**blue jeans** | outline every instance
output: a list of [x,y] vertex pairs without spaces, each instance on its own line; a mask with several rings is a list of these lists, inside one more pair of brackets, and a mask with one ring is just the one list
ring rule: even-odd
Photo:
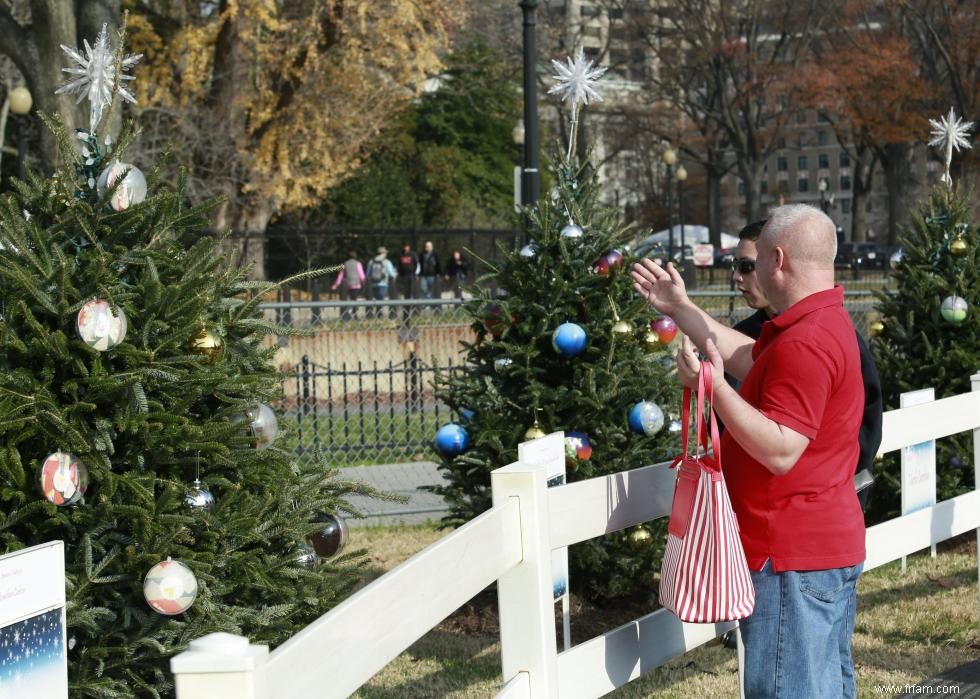
[[855,699],[856,691],[851,645],[856,605],[856,584],[864,564],[844,568],[814,571],[773,573],[769,560],[761,571],[751,571],[756,597],[753,614],[740,622],[740,631],[745,650],[744,686],[746,699]]

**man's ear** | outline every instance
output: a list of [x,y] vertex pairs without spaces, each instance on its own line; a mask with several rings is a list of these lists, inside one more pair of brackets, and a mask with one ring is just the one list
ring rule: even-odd
[[783,270],[786,261],[786,257],[784,249],[780,246],[774,247],[775,261],[774,269],[779,270]]

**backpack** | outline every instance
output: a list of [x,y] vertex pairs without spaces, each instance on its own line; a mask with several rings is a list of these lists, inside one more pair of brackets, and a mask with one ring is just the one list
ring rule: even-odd
[[387,280],[387,274],[384,261],[375,259],[370,264],[368,276],[372,282],[377,283]]

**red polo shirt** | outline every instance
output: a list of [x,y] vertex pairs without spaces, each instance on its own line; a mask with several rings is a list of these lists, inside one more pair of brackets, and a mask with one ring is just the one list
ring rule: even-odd
[[865,529],[863,515],[852,481],[859,450],[858,435],[865,398],[854,326],[843,306],[843,288],[838,286],[811,295],[764,324],[753,349],[753,365],[740,388],[740,396],[772,420],[808,437],[810,442],[793,468],[786,474],[777,477],[743,450],[728,431],[724,432],[721,445],[723,468],[750,570],[760,570],[769,558],[775,572],[831,569],[855,565],[865,560]]

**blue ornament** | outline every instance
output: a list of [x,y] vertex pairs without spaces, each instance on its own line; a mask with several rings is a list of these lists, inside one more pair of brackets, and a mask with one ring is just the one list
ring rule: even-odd
[[473,410],[466,408],[460,408],[459,411],[460,421],[467,424],[472,421],[476,414]]
[[466,429],[459,425],[454,423],[448,423],[440,428],[437,432],[434,441],[435,450],[442,456],[447,459],[452,458],[462,453],[469,447],[470,441],[470,437]]
[[567,322],[560,325],[554,332],[552,336],[552,345],[556,352],[567,358],[572,358],[582,353],[586,347],[587,341],[587,336],[585,330],[576,323]]
[[655,403],[651,401],[641,401],[633,406],[629,413],[628,421],[630,429],[634,432],[648,436],[652,436],[658,432],[663,428],[665,420],[662,409]]
[[592,453],[592,446],[588,434],[577,431],[569,431],[565,433],[564,442],[566,462],[566,466],[571,470],[575,470],[580,462],[590,460]]

